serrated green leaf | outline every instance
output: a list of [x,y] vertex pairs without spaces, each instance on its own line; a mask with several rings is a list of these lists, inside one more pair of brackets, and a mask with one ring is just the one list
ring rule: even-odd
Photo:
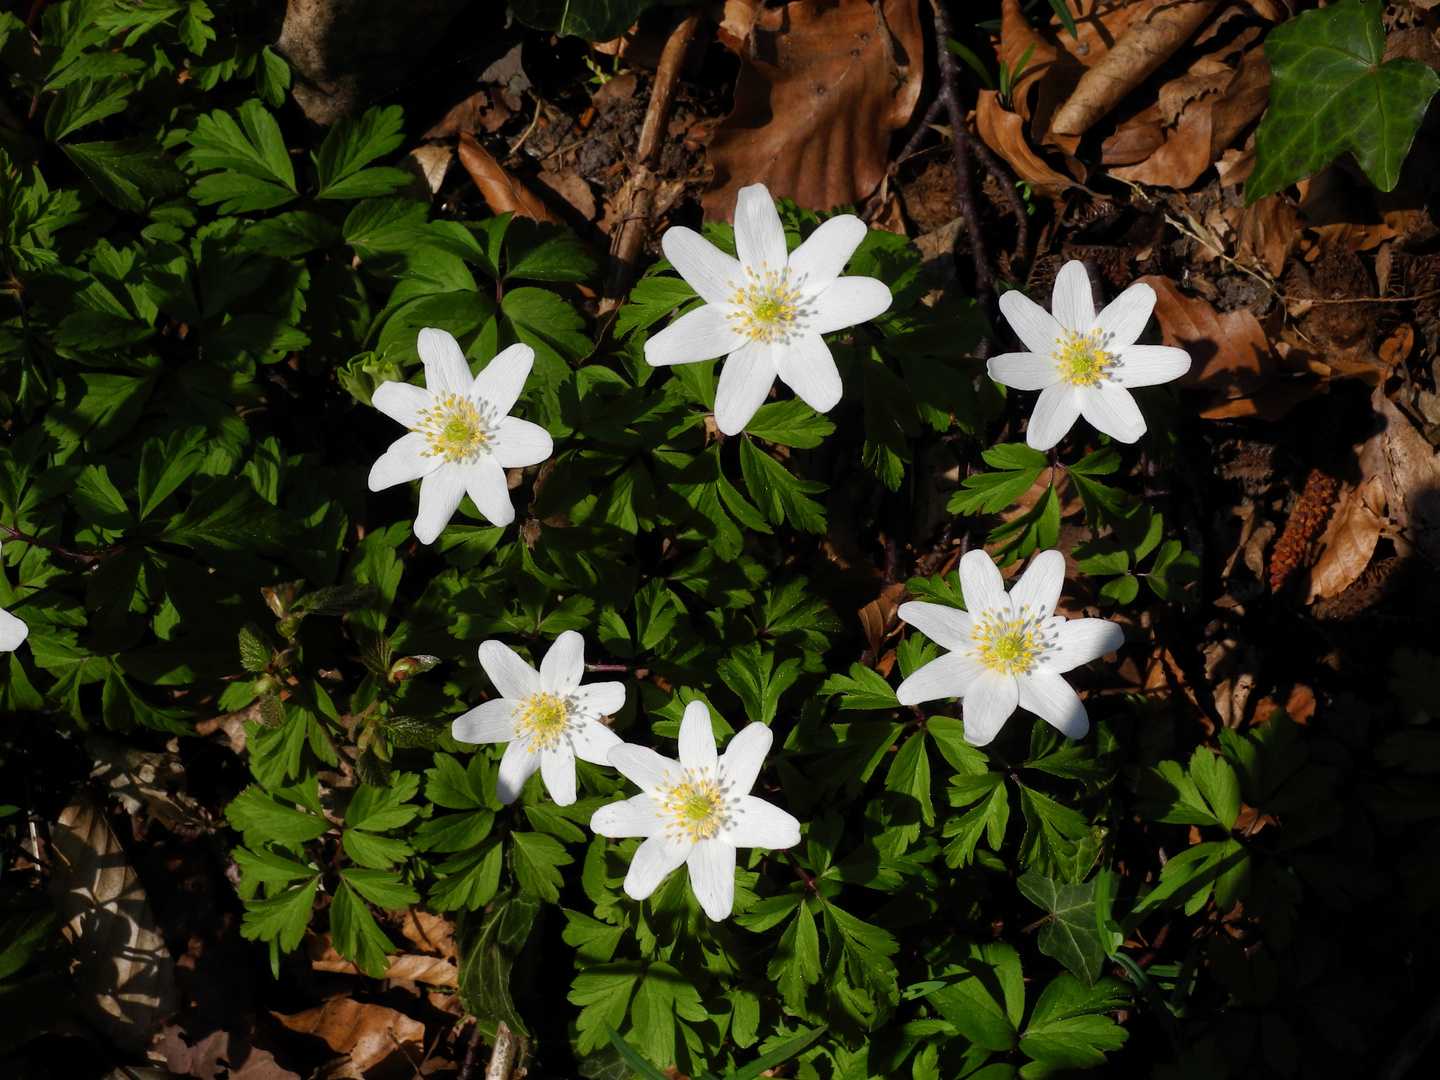
[[563,877],[558,868],[574,861],[560,842],[547,834],[532,832],[513,832],[511,836],[512,859],[517,879],[524,890],[545,901],[553,903],[558,901],[558,888],[563,882]]
[[529,1030],[515,1008],[510,990],[510,972],[540,913],[540,902],[527,892],[516,890],[498,899],[484,915],[463,915],[457,925],[457,940],[460,945],[459,992],[466,1009],[482,1020],[494,1023],[502,1022],[524,1037]]
[[751,436],[789,447],[810,448],[820,445],[834,430],[834,424],[797,398],[762,405],[747,424],[745,430]]
[[277,942],[280,951],[289,952],[296,948],[304,936],[319,883],[318,875],[308,882],[262,900],[252,900],[247,903],[241,930],[242,936],[249,940],[268,940]]
[[826,527],[824,510],[810,496],[828,490],[824,483],[799,480],[773,458],[761,450],[748,438],[741,438],[741,464],[746,483],[752,498],[771,522],[778,525],[787,520],[795,527],[812,533],[823,533]]
[[352,875],[362,871],[345,871],[343,883],[335,892],[329,911],[332,944],[340,955],[351,960],[362,972],[379,977],[386,971],[388,954],[393,950],[393,946],[353,888]]
[[245,835],[245,844],[255,850],[265,842],[288,844],[299,843],[317,838],[332,828],[324,817],[277,803],[257,785],[251,784],[225,808],[226,818]]

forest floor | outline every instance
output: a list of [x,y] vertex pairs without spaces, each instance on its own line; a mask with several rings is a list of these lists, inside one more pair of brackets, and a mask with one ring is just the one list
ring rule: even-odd
[[[581,298],[596,319],[657,250],[663,228],[727,215],[740,185],[762,179],[774,194],[817,209],[851,203],[872,225],[908,234],[925,252],[937,303],[975,295],[987,276],[1045,300],[1060,265],[1081,258],[1106,300],[1137,279],[1155,286],[1160,340],[1192,353],[1173,428],[1146,460],[1146,494],[1168,505],[1201,566],[1190,605],[1145,613],[1148,659],[1127,664],[1118,694],[1145,694],[1154,756],[1193,740],[1184,728],[1246,727],[1281,706],[1302,724],[1326,700],[1385,681],[1395,645],[1433,637],[1440,551],[1440,396],[1440,234],[1428,210],[1440,172],[1434,123],[1425,126],[1395,192],[1379,193],[1345,163],[1246,207],[1243,183],[1253,163],[1253,130],[1266,101],[1262,37],[1286,12],[1280,3],[1230,3],[1170,46],[1163,66],[1135,81],[1086,134],[1046,139],[1048,119],[1073,96],[1079,77],[1124,31],[1125,8],[1079,23],[1077,40],[1055,25],[1030,27],[1013,4],[994,5],[997,33],[961,25],[954,34],[994,74],[997,58],[1022,77],[1004,96],[959,65],[960,119],[997,164],[960,162],[973,187],[975,235],[958,200],[952,118],[926,113],[942,87],[930,12],[912,0],[885,0],[879,22],[868,2],[842,2],[808,23],[782,24],[777,9],[731,0],[720,23],[702,17],[677,38],[675,9],[661,9],[622,40],[597,46],[524,29],[460,25],[427,63],[427,75],[396,92],[420,138],[409,159],[432,186],[437,213],[469,218],[508,211],[569,223],[611,268],[605,291]],[[208,1076],[225,1061],[234,1079],[480,1077],[485,1053],[459,1020],[456,957],[451,919],[400,912],[389,929],[402,950],[385,981],[362,977],[317,934],[277,983],[239,934],[241,905],[222,870],[228,861],[211,822],[245,777],[235,716],[201,726],[205,738],[152,755],[94,738],[90,751],[127,777],[148,765],[151,785],[109,814],[169,941],[177,942],[177,979],[190,1007],[166,1027],[157,1048],[170,1074]],[[936,496],[900,525],[883,510],[863,518],[855,616],[878,622],[876,661],[908,575],[946,569],[995,522],[945,515],[943,498],[979,465],[980,442],[956,435],[922,458]],[[1396,24],[1388,29],[1413,56],[1440,62],[1430,29]],[[64,761],[36,764],[34,785],[67,791]],[[94,1058],[61,1034],[52,1037],[81,1076]],[[183,759],[187,791],[166,791],[165,768]],[[990,351],[1012,348],[1008,329],[995,317]],[[1062,549],[1088,538],[1067,529]],[[999,441],[1016,439],[1017,412]]]

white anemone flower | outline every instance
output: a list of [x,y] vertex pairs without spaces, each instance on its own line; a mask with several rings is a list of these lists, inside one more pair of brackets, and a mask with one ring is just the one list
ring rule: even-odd
[[0,608],[0,652],[11,652],[18,648],[24,641],[28,634],[28,625],[22,620]]
[[529,345],[515,344],[496,355],[480,374],[472,377],[466,359],[454,337],[444,330],[426,327],[419,332],[417,347],[424,364],[427,388],[391,381],[384,382],[371,396],[374,407],[410,429],[375,462],[368,477],[371,492],[420,478],[419,509],[413,527],[417,539],[431,544],[443,530],[467,492],[480,512],[495,525],[506,525],[516,517],[507,488],[506,469],[537,464],[552,455],[552,437],[539,425],[507,415],[519,398],[534,362],[534,351]]
[[1114,621],[1092,618],[1069,619],[1053,614],[1064,582],[1064,557],[1057,549],[1039,553],[1007,595],[1002,577],[987,553],[973,549],[960,560],[959,575],[968,610],[927,602],[907,602],[897,609],[901,618],[951,652],[922,666],[902,682],[896,692],[901,704],[911,705],[940,698],[963,698],[964,738],[980,747],[991,742],[1018,705],[1040,717],[1071,739],[1082,738],[1090,729],[1086,708],[1061,674],[1120,648],[1124,633]]
[[584,640],[578,632],[566,631],[559,635],[543,658],[538,672],[502,643],[491,639],[479,645],[480,663],[501,696],[483,703],[452,722],[453,738],[466,743],[509,742],[498,769],[497,796],[503,804],[513,803],[537,767],[555,804],[566,806],[576,802],[575,758],[607,765],[609,752],[623,742],[599,717],[619,711],[627,698],[623,682],[611,681],[582,685]]
[[1129,389],[1163,383],[1186,374],[1192,358],[1181,348],[1134,344],[1146,326],[1155,303],[1155,291],[1142,281],[1131,285],[1096,315],[1089,277],[1080,261],[1068,261],[1061,269],[1055,279],[1050,313],[1018,291],[1005,292],[999,299],[1000,308],[1028,352],[1000,354],[989,359],[987,369],[992,380],[1015,389],[1041,391],[1025,433],[1028,446],[1041,451],[1054,448],[1081,415],[1098,430],[1124,443],[1133,443],[1147,430],[1144,419]]
[[717,427],[728,436],[741,432],[765,400],[777,376],[807,404],[822,414],[837,405],[843,393],[839,371],[822,335],[874,318],[889,308],[892,297],[884,283],[866,276],[840,277],[842,270],[866,235],[867,225],[851,214],[825,220],[793,253],[787,253],[784,229],[766,186],[756,183],[739,191],[734,218],[735,259],[692,230],[679,226],[668,229],[661,240],[664,254],[705,302],[646,340],[645,359],[653,366],[690,363],[726,356],[717,387],[714,414]]
[[638,796],[602,807],[593,814],[590,828],[601,837],[646,837],[635,853],[624,883],[625,893],[637,900],[648,898],[671,871],[687,863],[691,888],[707,915],[718,922],[732,914],[737,847],[789,848],[800,842],[799,822],[792,815],[759,798],[749,795],[772,741],[772,731],[762,723],[751,723],[733,737],[724,755],[718,756],[708,708],[702,701],[688,704],[681,720],[678,743],[679,761],[669,759],[647,748],[625,743],[610,750],[609,763],[643,790]]

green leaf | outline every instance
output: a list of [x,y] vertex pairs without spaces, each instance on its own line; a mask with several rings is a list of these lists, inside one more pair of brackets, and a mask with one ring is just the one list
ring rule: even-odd
[[78,476],[71,494],[71,498],[80,514],[86,521],[102,528],[114,530],[124,529],[133,519],[123,497],[110,480],[106,466],[86,465]]
[[46,908],[11,913],[0,924],[0,981],[5,979],[25,966],[40,949],[53,931],[54,913]]
[[981,457],[997,471],[966,477],[962,482],[962,489],[952,496],[947,507],[949,513],[997,513],[1017,501],[1036,481],[1049,464],[1048,456],[1023,444],[1001,444],[984,452]]
[[504,234],[503,247],[505,255],[505,279],[536,280],[550,282],[577,282],[587,280],[595,273],[595,264],[574,232],[566,227],[525,218],[513,218]]
[[342,871],[342,876],[361,896],[380,907],[390,909],[404,908],[419,901],[418,893],[410,886],[405,884],[391,871],[379,869],[360,869],[348,867]]
[[319,871],[312,865],[302,864],[284,855],[262,846],[252,850],[242,847],[235,848],[232,853],[243,874],[239,891],[244,899],[249,900],[255,893],[261,883],[286,883],[315,876]]
[[387,955],[393,950],[393,946],[353,888],[351,878],[356,871],[346,871],[343,883],[335,892],[329,911],[332,943],[339,954],[353,961],[361,971],[376,977],[383,975],[387,966]]
[[172,432],[163,443],[156,440],[147,440],[142,449],[137,491],[139,502],[138,517],[144,521],[163,501],[201,467],[203,455],[198,448],[207,435],[203,427],[195,426]]
[[649,277],[638,282],[631,291],[628,302],[619,309],[614,326],[615,336],[622,337],[637,329],[647,329],[679,307],[696,296],[695,289],[682,279],[665,277]]
[[277,541],[280,530],[279,518],[274,509],[258,500],[249,484],[239,479],[221,478],[212,483],[199,493],[184,510],[168,523],[159,539],[194,546],[211,546],[225,551],[270,549]]
[[148,137],[137,137],[119,141],[61,144],[61,149],[82,172],[104,199],[119,209],[135,213],[143,212],[153,201],[173,195],[184,187],[184,180],[172,160],[163,156],[162,148]]
[[1380,4],[1343,0],[1322,9],[1306,11],[1270,31],[1263,47],[1272,72],[1269,107],[1255,135],[1256,166],[1245,186],[1247,205],[1321,169],[1348,150],[1378,189],[1389,192],[1397,185],[1402,164],[1440,82],[1440,76],[1419,60],[1401,56],[1385,61],[1385,35]]
[[513,863],[517,879],[524,890],[545,901],[552,903],[558,902],[558,886],[564,883],[558,867],[574,861],[558,840],[546,834],[533,832],[516,832],[511,834]]
[[319,883],[318,875],[305,884],[282,892],[266,899],[247,901],[241,933],[247,940],[276,940],[281,951],[289,952],[299,945],[309,921]]
[[824,511],[810,496],[827,490],[825,483],[799,480],[776,460],[758,448],[750,438],[741,438],[741,464],[746,483],[752,498],[771,522],[778,525],[788,519],[794,527],[813,533],[823,533],[826,529]]
[[370,108],[358,119],[345,115],[330,129],[315,156],[318,189],[316,197],[330,199],[350,199],[388,195],[411,181],[410,174],[391,168],[363,169],[366,164],[398,148],[403,141],[403,110],[397,104],[382,109]]
[[689,0],[510,0],[510,10],[518,20],[531,27],[564,36],[574,36],[586,41],[611,41],[635,22],[641,13],[650,8],[664,6],[681,6]]
[[122,76],[106,79],[79,79],[61,88],[46,113],[44,127],[46,139],[54,143],[81,127],[119,112],[125,108],[134,85],[131,80]]
[[859,663],[853,663],[850,668],[848,676],[831,675],[822,686],[820,692],[824,694],[842,693],[840,705],[842,709],[868,710],[873,709],[892,709],[900,707],[895,692],[883,676]]
[[1034,1009],[1020,1041],[1020,1049],[1035,1060],[1061,1068],[1087,1068],[1105,1063],[1105,1053],[1119,1049],[1129,1034],[1108,1016],[1100,1015],[1123,1007],[1128,1000],[1123,987],[1116,979],[1105,978],[1089,988],[1070,973],[1061,973],[1047,985]]
[[219,111],[200,117],[190,137],[192,148],[181,156],[181,164],[209,173],[190,187],[193,197],[203,205],[220,203],[220,213],[231,214],[270,208],[290,201],[298,196],[293,168],[277,123],[273,115],[257,99],[249,99],[238,109],[239,123],[227,113]]
[[493,1023],[503,1022],[513,1031],[525,1037],[530,1032],[514,1007],[510,989],[511,970],[540,913],[540,902],[525,891],[512,891],[499,898],[483,916],[468,914],[460,917],[456,933],[459,946],[459,993],[466,1009],[482,1021]]
[[604,1023],[604,1029],[612,1044],[623,1061],[643,1080],[668,1080],[666,1074],[646,1059],[625,1040],[609,1023]]
[[820,445],[834,430],[835,425],[797,398],[761,405],[744,430],[751,436],[789,447],[810,448]]
[[1106,951],[1100,937],[1095,914],[1095,881],[1079,885],[1068,885],[1028,870],[1015,883],[1024,895],[1051,917],[1039,931],[1037,942],[1041,951],[1055,959],[1091,986],[1102,974]]
[[267,842],[287,844],[299,843],[317,838],[330,830],[330,824],[322,816],[279,804],[256,785],[252,784],[226,807],[226,818],[244,834],[246,845],[254,849]]

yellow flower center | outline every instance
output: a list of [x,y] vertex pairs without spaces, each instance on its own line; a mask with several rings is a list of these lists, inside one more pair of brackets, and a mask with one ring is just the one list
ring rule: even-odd
[[712,780],[693,777],[689,780],[663,789],[657,795],[663,817],[667,817],[667,834],[674,830],[691,842],[715,837],[728,822],[723,788]]
[[754,341],[770,342],[787,340],[800,313],[801,293],[788,282],[788,268],[779,271],[769,270],[763,263],[760,272],[745,267],[746,280],[741,284],[727,283],[732,290],[730,301],[736,308],[725,317],[735,321],[733,331]]
[[972,637],[978,658],[990,669],[1005,674],[1024,674],[1033,668],[1043,648],[1043,641],[1037,631],[1037,620],[1030,618],[1025,607],[1018,618],[1010,618],[1007,611],[986,610],[973,624]]
[[531,753],[541,749],[553,749],[559,744],[569,724],[572,706],[569,701],[547,693],[539,693],[525,700],[518,711],[517,730],[519,737],[528,739],[528,748]]
[[1055,339],[1057,347],[1053,354],[1057,369],[1064,381],[1076,386],[1092,386],[1109,376],[1107,369],[1116,362],[1116,357],[1100,346],[1101,332],[1096,329],[1083,335],[1071,330],[1065,330],[1065,337]]
[[494,432],[493,418],[487,415],[483,404],[452,393],[435,396],[433,406],[418,411],[419,425],[413,429],[424,437],[426,444],[423,456],[440,456],[449,462],[471,460],[487,449]]

